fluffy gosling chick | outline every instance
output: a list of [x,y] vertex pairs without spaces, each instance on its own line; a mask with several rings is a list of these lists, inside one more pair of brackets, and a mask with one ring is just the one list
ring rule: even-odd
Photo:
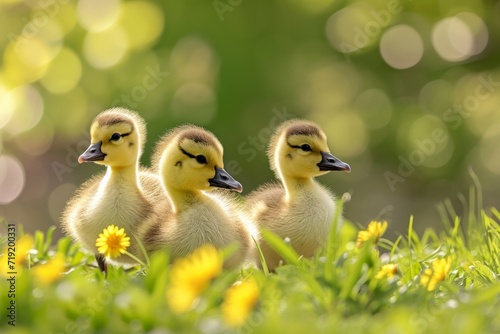
[[146,245],[166,245],[172,258],[183,257],[204,244],[211,244],[219,249],[236,243],[239,248],[225,263],[225,267],[234,267],[239,265],[246,259],[251,243],[251,239],[249,231],[245,225],[238,217],[237,208],[228,197],[224,198],[219,194],[214,196],[207,192],[215,188],[223,188],[242,192],[242,186],[223,169],[223,147],[213,134],[202,128],[191,125],[186,125],[175,128],[165,135],[159,142],[153,156],[153,164],[157,169],[164,188],[173,211],[163,219],[162,224],[153,227],[144,238]]
[[[268,149],[268,157],[272,169],[281,183],[265,185],[247,196],[247,208],[252,221],[261,229],[265,229],[275,233],[282,238],[289,238],[292,246],[300,255],[311,257],[326,241],[336,211],[334,197],[331,192],[316,182],[313,177],[325,174],[331,171],[345,171],[350,172],[350,166],[332,155],[327,144],[327,138],[319,126],[312,122],[303,120],[288,120],[277,128],[271,139]],[[282,258],[262,239],[258,240],[269,269],[274,270]]]
[[[106,266],[103,255],[99,254],[95,245],[96,241],[103,229],[112,224],[124,229],[131,239],[131,246],[126,250],[140,259],[144,259],[144,255],[137,243],[135,236],[139,234],[139,230],[156,220],[154,204],[166,201],[161,185],[157,176],[139,167],[139,163],[146,137],[146,128],[144,120],[137,113],[121,108],[114,108],[105,111],[96,116],[93,121],[90,129],[91,139],[91,144],[88,148],[78,159],[79,163],[92,162],[107,166],[106,173],[97,175],[84,183],[69,202],[62,216],[62,222],[63,230],[88,251],[95,254],[101,270],[106,271]],[[124,254],[109,261],[116,264],[136,264],[133,259]]]

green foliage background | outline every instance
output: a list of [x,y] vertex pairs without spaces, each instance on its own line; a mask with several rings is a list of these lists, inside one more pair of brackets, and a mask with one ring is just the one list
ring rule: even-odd
[[[15,158],[22,166],[24,177],[0,169],[4,193],[19,188],[17,181],[24,182],[19,196],[9,196],[1,203],[0,214],[12,222],[23,224],[28,232],[58,224],[58,217],[66,202],[78,185],[102,167],[93,165],[77,165],[76,158],[88,145],[88,130],[91,119],[102,110],[117,104],[137,110],[148,122],[149,140],[142,161],[147,165],[155,139],[171,127],[184,122],[195,122],[215,132],[225,147],[226,168],[243,184],[246,193],[272,178],[265,155],[265,144],[277,117],[303,117],[319,122],[328,136],[332,153],[351,165],[353,173],[331,173],[320,180],[339,195],[351,191],[353,200],[345,206],[345,216],[364,225],[375,216],[391,221],[390,239],[405,230],[410,213],[415,215],[416,230],[422,232],[426,226],[439,226],[435,204],[448,196],[461,213],[462,198],[455,195],[466,191],[469,180],[467,169],[471,166],[484,184],[485,205],[498,204],[500,151],[497,144],[500,137],[498,128],[500,92],[494,84],[489,95],[463,116],[456,112],[455,104],[463,104],[468,96],[474,97],[481,80],[500,81],[498,65],[500,8],[499,1],[383,1],[286,0],[268,1],[84,1],[2,0],[0,6],[0,153]],[[406,69],[395,69],[382,56],[386,34],[402,25],[410,26],[420,36],[422,47],[400,35],[394,41],[398,54],[393,62],[403,62],[422,51],[421,60]],[[397,171],[416,152],[424,152],[423,161],[404,174]],[[450,26],[445,37],[435,34],[438,24],[450,17],[462,18],[458,25]],[[436,129],[440,129],[446,138],[444,142],[422,148],[418,143],[427,143]],[[442,47],[464,56],[457,61],[445,60],[435,49]],[[387,171],[402,178],[392,188],[387,181]],[[155,82],[145,78],[158,71],[155,89],[145,89],[145,79],[150,86]],[[15,184],[5,187],[6,178]]]

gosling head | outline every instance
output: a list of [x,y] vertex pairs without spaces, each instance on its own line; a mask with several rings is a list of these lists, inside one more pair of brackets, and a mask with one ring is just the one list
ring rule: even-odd
[[167,189],[174,189],[184,191],[204,191],[211,190],[215,187],[229,189],[241,192],[242,188],[241,184],[232,177],[224,170],[223,157],[223,150],[222,146],[216,137],[210,132],[202,128],[192,125],[185,125],[176,128],[168,133],[160,142],[153,157],[153,163],[157,168]]
[[78,159],[79,163],[88,162],[93,162],[113,167],[125,167],[136,164],[144,146],[146,129],[144,120],[140,116],[133,112],[122,108],[113,108],[105,111],[96,116],[93,121],[91,127],[91,144],[85,152]]
[[268,151],[268,155],[272,170],[276,173],[277,177],[281,179],[285,177],[301,179],[310,178],[324,174],[330,171],[343,171],[350,172],[350,166],[331,154],[327,144],[327,140],[326,136],[319,126],[312,122],[303,120],[289,120],[280,125],[271,139]]

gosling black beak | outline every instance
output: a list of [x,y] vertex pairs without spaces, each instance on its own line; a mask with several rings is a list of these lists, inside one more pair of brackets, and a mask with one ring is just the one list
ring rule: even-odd
[[343,171],[350,172],[351,170],[350,166],[346,163],[342,162],[342,161],[331,154],[327,152],[321,152],[322,158],[321,162],[320,162],[316,165],[319,167],[320,171]]
[[101,151],[102,141],[99,142],[94,144],[91,144],[85,152],[79,156],[78,161],[79,163],[97,161],[103,161],[106,155]]
[[210,186],[228,189],[234,190],[241,193],[242,191],[242,185],[238,182],[223,169],[216,166],[215,167],[215,175],[213,178],[209,179],[209,182]]

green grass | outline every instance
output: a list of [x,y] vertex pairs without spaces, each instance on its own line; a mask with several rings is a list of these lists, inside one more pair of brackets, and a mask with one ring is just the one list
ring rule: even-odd
[[[66,237],[58,240],[55,247],[51,247],[53,228],[45,233],[35,232],[34,247],[25,266],[34,268],[52,258],[58,253],[65,255],[67,268],[64,275],[49,285],[40,284],[28,268],[17,276],[16,297],[17,318],[15,327],[7,325],[8,283],[4,278],[0,282],[0,332],[16,333],[287,333],[487,333],[500,332],[500,213],[496,208],[482,209],[479,186],[471,187],[468,213],[462,218],[457,217],[447,200],[439,208],[444,226],[443,233],[428,230],[420,236],[413,230],[413,218],[409,223],[408,232],[393,242],[382,238],[376,246],[370,241],[358,249],[355,245],[358,228],[346,221],[341,229],[333,228],[327,246],[313,259],[300,258],[287,243],[269,233],[264,234],[269,243],[284,256],[287,263],[269,275],[265,270],[249,269],[224,271],[211,283],[190,312],[178,315],[170,310],[165,296],[170,280],[168,258],[164,252],[151,256],[149,266],[128,269],[110,267],[107,279],[91,264],[93,259],[84,253]],[[225,292],[236,280],[253,276],[260,289],[259,300],[243,326],[233,329],[225,324],[221,311]],[[422,273],[435,259],[449,257],[452,261],[451,270],[432,292],[419,283]],[[375,276],[384,263],[395,263],[399,273],[391,279],[376,279]],[[2,250],[6,243],[6,237],[2,236],[0,243]]]

